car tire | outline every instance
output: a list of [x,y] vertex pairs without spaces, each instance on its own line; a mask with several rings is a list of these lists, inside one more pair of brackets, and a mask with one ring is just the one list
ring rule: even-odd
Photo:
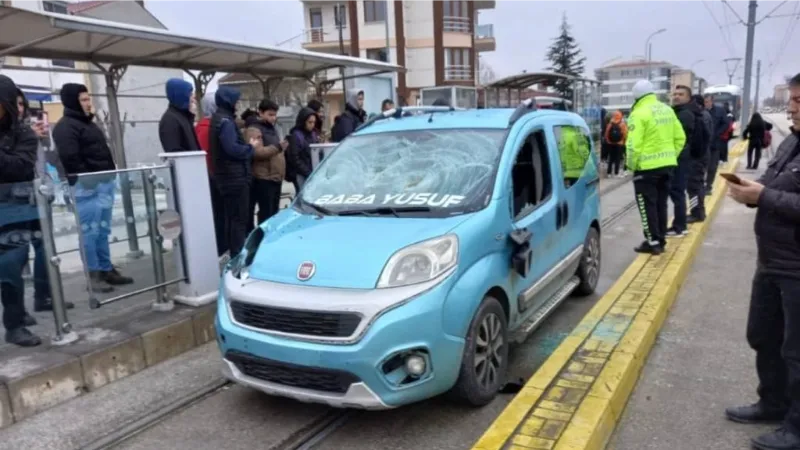
[[580,283],[574,291],[573,294],[577,296],[587,296],[594,293],[599,279],[601,264],[601,244],[599,232],[596,228],[590,227],[589,231],[585,239],[583,252],[579,266],[576,273],[579,279]]
[[483,406],[491,402],[503,386],[507,376],[509,352],[508,327],[505,311],[498,300],[491,296],[486,296],[483,300],[470,325],[467,336],[458,379],[455,385],[448,394],[453,400],[472,406]]

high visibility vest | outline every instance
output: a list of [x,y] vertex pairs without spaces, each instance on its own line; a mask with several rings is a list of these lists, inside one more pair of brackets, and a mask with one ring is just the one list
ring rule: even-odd
[[648,94],[637,101],[633,106],[628,121],[628,133],[626,145],[626,164],[629,169],[635,171],[641,171],[650,170],[673,166],[677,166],[677,160],[684,146],[686,138],[682,125],[671,107],[659,101],[655,94]]

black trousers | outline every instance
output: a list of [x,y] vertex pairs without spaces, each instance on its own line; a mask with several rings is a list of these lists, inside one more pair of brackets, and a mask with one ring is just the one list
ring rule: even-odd
[[[250,203],[249,216],[251,219],[248,223],[248,232],[274,215],[278,212],[279,207],[282,183],[277,181],[265,180],[254,178],[252,184],[250,195]],[[252,219],[255,214],[255,208],[258,204],[258,212],[255,226]]]
[[758,139],[751,138],[748,143],[747,158],[748,165],[747,166],[748,168],[757,169],[761,158],[762,144],[760,140]]
[[660,243],[664,245],[667,228],[668,212],[668,203],[670,188],[670,180],[672,168],[661,168],[647,171],[639,171],[634,174],[633,180],[637,204],[640,213],[645,239],[653,245]]
[[0,250],[0,299],[3,309],[2,319],[4,328],[8,331],[23,327],[25,315],[24,294],[24,283],[22,275],[23,269],[27,261],[29,244],[26,241],[25,245],[10,247]]
[[224,216],[224,234],[223,239],[225,251],[228,251],[231,257],[236,256],[241,250],[247,236],[247,225],[248,221],[252,223],[252,216],[248,217],[249,209],[249,202],[250,187],[249,183],[239,190],[235,190],[225,189],[220,192],[223,204]]
[[709,153],[706,171],[706,193],[710,193],[712,190],[721,156],[721,149],[724,144],[718,143],[712,145]]
[[612,168],[615,175],[619,174],[622,158],[624,152],[624,148],[622,145],[614,144],[608,144],[608,160],[607,173],[608,175],[612,174]]
[[221,256],[228,250],[226,242],[225,225],[225,216],[224,203],[222,199],[222,196],[213,178],[209,178],[210,186],[211,205],[214,225],[215,229],[216,246],[218,256]]
[[758,394],[762,402],[770,407],[788,410],[785,420],[787,426],[795,433],[800,434],[800,301],[800,279],[766,274],[757,268],[752,284],[751,299],[747,327],[747,339],[749,344],[756,352],[756,367],[759,379]]
[[689,163],[689,169],[687,187],[687,191],[689,199],[690,216],[700,219],[705,219],[706,215],[704,202],[706,190],[705,191],[706,175],[706,168],[708,161],[707,155],[700,158],[692,158]]

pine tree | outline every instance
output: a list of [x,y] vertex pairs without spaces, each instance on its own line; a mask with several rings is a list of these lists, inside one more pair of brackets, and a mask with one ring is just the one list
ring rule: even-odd
[[[554,38],[547,54],[547,59],[550,63],[548,70],[556,73],[574,76],[582,76],[585,68],[584,66],[586,58],[582,56],[582,53],[577,42],[570,32],[570,25],[568,24],[566,14],[562,16],[562,22],[560,26],[560,33],[558,37]],[[556,90],[566,99],[573,100],[572,82],[561,80],[555,83]]]

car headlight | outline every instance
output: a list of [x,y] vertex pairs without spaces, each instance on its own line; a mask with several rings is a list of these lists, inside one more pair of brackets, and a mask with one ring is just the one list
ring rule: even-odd
[[377,288],[397,287],[420,283],[432,280],[454,267],[458,260],[458,238],[454,235],[450,234],[408,246],[396,252],[388,261],[378,281]]
[[253,261],[259,246],[265,235],[264,231],[259,227],[253,230],[248,237],[240,253],[230,260],[227,268],[236,279],[246,280],[249,276],[249,268]]

